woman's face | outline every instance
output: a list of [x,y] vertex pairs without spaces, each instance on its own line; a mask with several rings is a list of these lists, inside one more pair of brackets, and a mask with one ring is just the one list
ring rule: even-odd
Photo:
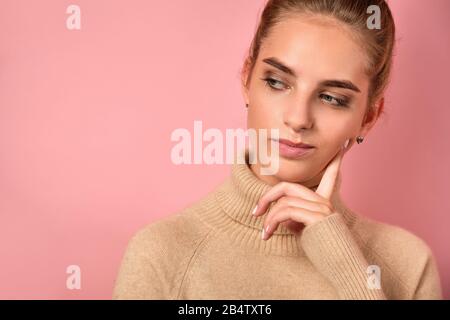
[[[300,157],[286,157],[280,154],[277,174],[265,177],[258,174],[260,167],[259,163],[252,165],[252,170],[262,179],[272,184],[282,181],[297,182],[311,188],[317,186],[327,165],[337,153],[346,140],[350,139],[350,147],[358,135],[364,136],[374,123],[363,124],[366,110],[369,85],[369,79],[365,72],[367,59],[361,47],[351,37],[349,32],[332,23],[320,23],[316,20],[299,17],[287,19],[272,28],[268,37],[264,39],[248,85],[243,85],[244,98],[249,105],[247,123],[248,129],[266,129],[270,140],[270,129],[277,128],[281,139],[309,144],[315,147],[307,154]],[[270,155],[271,144],[267,141]]]

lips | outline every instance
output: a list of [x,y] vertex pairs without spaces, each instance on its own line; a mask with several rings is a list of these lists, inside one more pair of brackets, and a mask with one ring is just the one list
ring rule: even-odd
[[311,145],[300,142],[301,143],[296,143],[286,139],[280,139],[278,140],[280,144],[284,144],[291,147],[302,148],[313,148],[313,146]]
[[296,159],[312,152],[315,148],[314,146],[300,142],[301,143],[296,143],[286,139],[279,139],[278,141],[276,140],[274,141],[278,142],[280,156],[287,158],[294,159]]

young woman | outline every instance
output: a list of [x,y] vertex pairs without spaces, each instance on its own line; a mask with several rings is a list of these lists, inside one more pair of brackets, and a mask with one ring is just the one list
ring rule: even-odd
[[[343,202],[339,194],[340,178],[339,168],[344,154],[364,138],[383,112],[384,94],[390,74],[395,37],[395,26],[389,7],[383,0],[268,0],[242,70],[242,90],[248,113],[247,126],[253,129],[279,129],[279,138],[268,137],[271,143],[275,140],[279,153],[278,171],[271,175],[261,174],[261,162],[249,163],[249,151],[245,150],[245,164],[234,162],[230,177],[204,198],[176,214],[146,226],[137,232],[130,241],[122,262],[113,295],[113,299],[442,299],[440,281],[434,256],[425,242],[404,229],[368,219],[350,210]],[[369,28],[368,7],[379,9],[379,28]]]

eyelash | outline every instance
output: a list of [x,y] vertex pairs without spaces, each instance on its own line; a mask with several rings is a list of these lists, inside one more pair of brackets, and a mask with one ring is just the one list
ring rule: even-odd
[[348,102],[344,99],[337,98],[327,94],[320,94],[320,96],[326,96],[330,97],[336,101],[338,103],[336,104],[332,104],[332,105],[340,107],[348,107]]
[[[334,104],[327,102],[328,103],[334,106],[341,107],[348,107],[348,101],[345,99],[336,98],[336,97],[326,94],[322,94],[318,95],[321,97],[326,96],[326,97],[330,97],[336,101],[336,104]],[[268,85],[271,90],[276,91],[282,91],[282,89],[278,89],[276,88],[272,85],[269,83],[273,82],[284,85],[284,83],[278,80],[274,79],[270,77],[266,77],[268,78],[262,78],[261,81],[262,79],[265,83],[265,85]]]
[[281,84],[285,85],[284,84],[284,83],[278,80],[274,79],[270,77],[268,77],[260,79],[264,81],[266,85],[268,85],[270,89],[277,91],[281,91],[283,89],[278,89],[273,87],[270,83],[271,81]]

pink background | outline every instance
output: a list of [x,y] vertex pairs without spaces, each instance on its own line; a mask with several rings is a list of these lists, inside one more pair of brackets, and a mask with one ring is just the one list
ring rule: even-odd
[[[192,129],[194,120],[202,120],[205,128],[245,128],[246,114],[239,86],[239,70],[254,31],[257,16],[263,4],[263,0],[115,1],[106,0],[48,1],[2,0],[0,16],[0,298],[110,299],[117,271],[128,240],[135,231],[146,224],[175,212],[204,196],[229,174],[229,165],[205,165],[177,166],[170,162],[170,133],[177,128]],[[387,97],[386,114],[361,145],[353,147],[343,164],[343,196],[354,210],[381,221],[401,226],[424,238],[437,257],[446,299],[450,298],[450,220],[449,171],[450,155],[447,139],[450,135],[450,104],[448,99],[450,66],[450,1],[395,0],[391,4],[397,26],[399,39],[393,79]],[[82,30],[69,31],[66,27],[66,7],[73,2],[81,7]],[[81,266],[82,290],[67,290],[66,285],[66,267],[72,264]]]

